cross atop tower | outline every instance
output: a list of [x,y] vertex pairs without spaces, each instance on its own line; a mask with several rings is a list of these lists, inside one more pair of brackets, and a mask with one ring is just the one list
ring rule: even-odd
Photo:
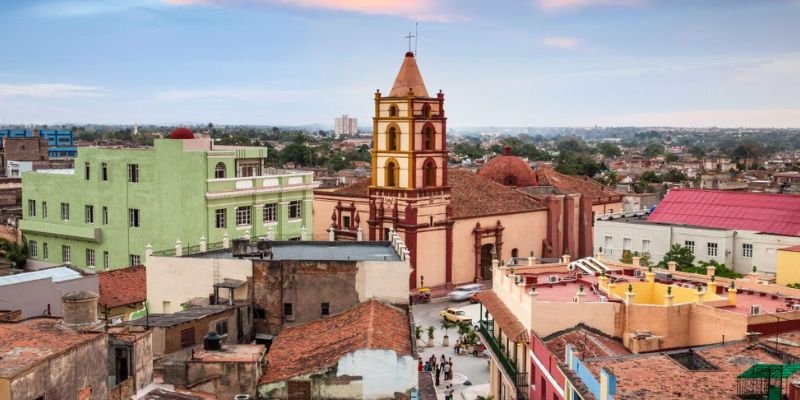
[[407,39],[408,39],[408,51],[410,52],[412,51],[411,44],[411,39],[416,37],[416,36],[411,34],[409,31],[408,36],[404,37]]

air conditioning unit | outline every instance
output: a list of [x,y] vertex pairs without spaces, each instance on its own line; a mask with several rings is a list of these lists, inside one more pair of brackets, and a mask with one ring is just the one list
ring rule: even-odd
[[551,283],[558,283],[559,281],[559,277],[555,275],[550,275],[548,279],[548,282]]
[[750,312],[751,315],[756,315],[760,314],[760,305],[751,305]]
[[795,311],[800,311],[800,304],[793,304],[792,306],[792,310]]
[[600,296],[599,298],[601,303],[603,303],[608,302],[608,298],[605,296]]
[[633,273],[633,276],[637,278],[641,278],[642,276],[642,271],[639,269],[635,269]]

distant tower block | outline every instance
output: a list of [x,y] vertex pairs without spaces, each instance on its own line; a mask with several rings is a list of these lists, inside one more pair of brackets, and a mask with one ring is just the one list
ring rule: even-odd
[[353,135],[357,134],[358,130],[357,125],[357,118],[350,117],[345,114],[335,119],[335,130],[334,132],[336,137],[343,135]]

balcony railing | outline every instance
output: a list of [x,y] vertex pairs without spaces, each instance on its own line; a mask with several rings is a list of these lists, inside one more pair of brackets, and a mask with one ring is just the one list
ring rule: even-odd
[[519,388],[527,388],[529,384],[528,372],[518,372],[514,361],[510,360],[502,348],[493,335],[493,325],[491,321],[481,320],[479,323],[479,329],[484,341],[495,355],[500,364],[501,364],[509,379],[513,380],[515,385],[518,389],[519,398],[527,398],[527,393]]

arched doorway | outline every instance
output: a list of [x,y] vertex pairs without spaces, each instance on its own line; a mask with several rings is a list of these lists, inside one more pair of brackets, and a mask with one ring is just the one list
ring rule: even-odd
[[492,262],[494,250],[494,244],[485,244],[481,246],[480,268],[481,272],[481,279],[485,281],[486,280],[492,280]]

